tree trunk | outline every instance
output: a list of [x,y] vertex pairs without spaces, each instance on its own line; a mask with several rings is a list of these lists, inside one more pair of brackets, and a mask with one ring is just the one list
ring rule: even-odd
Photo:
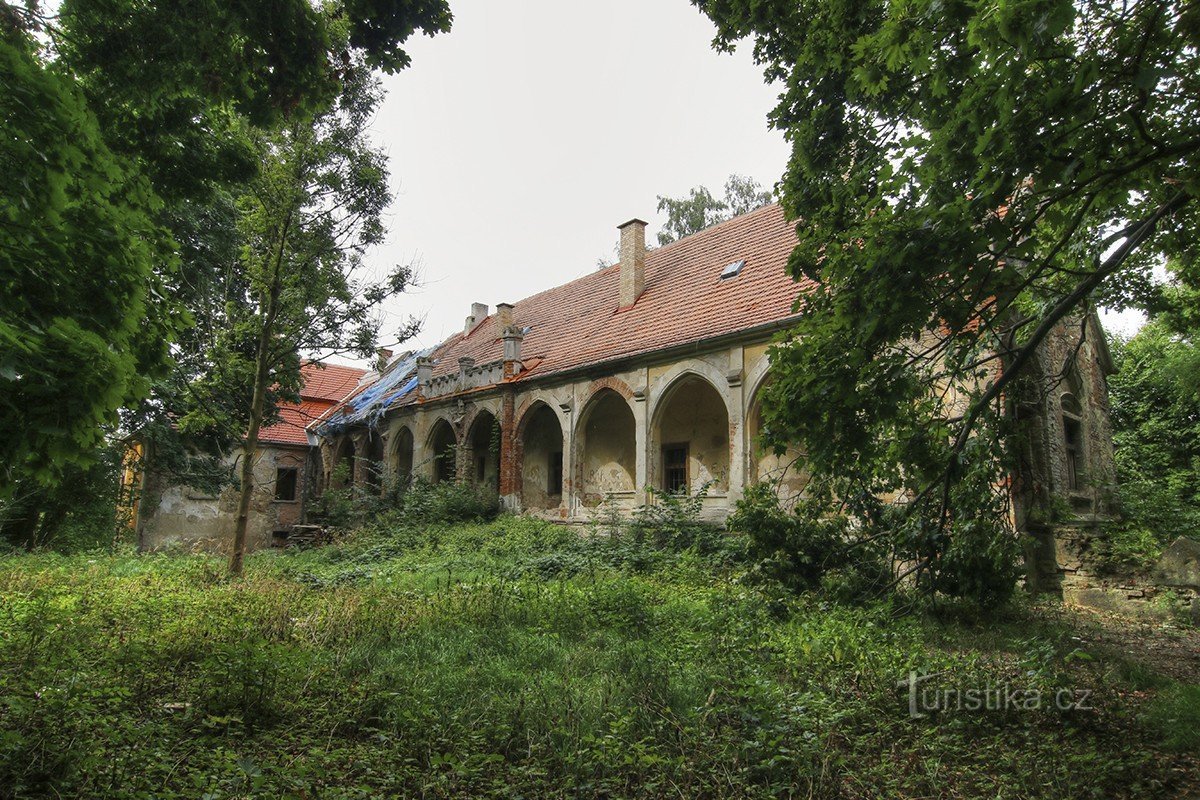
[[267,337],[267,327],[265,323],[259,340],[252,405],[244,447],[238,510],[229,568],[231,574],[237,576],[242,575],[250,507],[254,488],[254,467],[257,454],[257,446],[265,402],[266,383],[269,373],[266,355]]
[[246,543],[249,513],[254,489],[254,466],[257,454],[257,444],[262,421],[271,368],[270,357],[275,320],[278,310],[280,291],[280,276],[284,250],[291,219],[290,214],[284,224],[277,253],[261,329],[257,340],[255,377],[249,421],[245,440],[238,509],[229,567],[230,573],[238,577],[242,574]]

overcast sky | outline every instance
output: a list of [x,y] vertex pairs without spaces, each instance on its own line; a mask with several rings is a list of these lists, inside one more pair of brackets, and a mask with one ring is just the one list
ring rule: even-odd
[[612,257],[619,224],[635,216],[650,221],[650,242],[659,228],[656,195],[680,196],[701,183],[719,194],[729,173],[748,175],[768,186],[780,179],[788,151],[780,133],[768,130],[766,118],[778,91],[766,85],[746,46],[731,56],[712,50],[713,25],[685,0],[611,0],[602,3],[541,0],[501,3],[478,0],[450,0],[455,19],[451,33],[411,42],[412,67],[385,80],[387,96],[375,124],[376,138],[388,154],[395,200],[391,210],[389,243],[369,256],[375,266],[419,262],[424,286],[388,304],[382,340],[385,344],[408,313],[427,318],[417,345],[435,344],[461,328],[472,303],[512,302],[590,272],[600,257]]
[[[780,133],[768,129],[766,119],[779,90],[766,84],[746,44],[733,54],[719,54],[710,47],[715,28],[686,0],[610,0],[604,3],[543,0],[500,3],[483,0],[450,0],[455,18],[450,34],[411,41],[412,67],[385,80],[387,95],[375,123],[376,139],[389,155],[393,195],[389,242],[368,257],[377,272],[395,263],[418,263],[424,285],[386,305],[381,343],[390,345],[401,321],[409,315],[426,318],[422,334],[400,348],[434,345],[460,329],[472,303],[512,302],[590,272],[600,257],[613,258],[618,224],[636,216],[648,221],[651,243],[662,220],[656,211],[656,196],[684,196],[692,186],[705,185],[719,195],[729,173],[749,175],[768,187],[780,179],[788,151]],[[1109,329],[1135,331],[1142,315],[1103,315]]]

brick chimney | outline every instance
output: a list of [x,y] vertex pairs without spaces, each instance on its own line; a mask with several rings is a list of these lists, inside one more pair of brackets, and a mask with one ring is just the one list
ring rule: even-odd
[[428,386],[432,379],[434,362],[432,358],[427,357],[419,357],[416,362],[416,368],[418,383],[420,387]]
[[513,324],[513,305],[508,303],[499,303],[496,308],[497,319],[499,327],[502,332],[507,328]]
[[633,306],[645,288],[645,230],[647,223],[635,218],[619,226],[620,234],[620,293],[619,308],[623,309]]
[[524,336],[521,328],[515,325],[511,325],[504,328],[502,333],[503,347],[503,372],[506,379],[512,377],[521,371],[522,367],[521,360],[521,347]]
[[474,329],[488,317],[489,311],[489,305],[477,302],[472,304],[470,315],[466,317],[464,328],[464,335],[469,335]]

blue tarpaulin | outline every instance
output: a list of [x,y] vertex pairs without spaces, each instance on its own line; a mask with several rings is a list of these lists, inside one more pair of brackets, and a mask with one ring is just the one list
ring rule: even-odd
[[413,391],[417,386],[416,361],[431,354],[433,347],[410,354],[390,367],[371,384],[349,400],[318,427],[318,433],[324,435],[335,434],[352,425],[365,423],[369,427],[374,427],[389,409]]

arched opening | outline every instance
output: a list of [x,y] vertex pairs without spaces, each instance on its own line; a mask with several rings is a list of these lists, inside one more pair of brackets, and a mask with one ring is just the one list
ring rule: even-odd
[[804,468],[804,452],[799,448],[789,445],[783,453],[777,453],[774,448],[765,445],[762,398],[765,382],[755,393],[748,412],[746,425],[748,464],[747,478],[749,483],[770,482],[785,507],[793,506],[800,499],[810,480],[810,476]]
[[468,476],[472,482],[482,486],[487,486],[499,491],[499,474],[500,426],[495,417],[488,411],[480,411],[476,416],[468,433],[467,442],[469,471]]
[[680,378],[668,389],[655,414],[652,442],[654,449],[650,454],[656,467],[652,479],[656,487],[669,493],[695,493],[708,484],[710,494],[721,495],[728,491],[730,464],[730,439],[728,410],[722,397],[708,381],[694,374],[688,374]]
[[577,471],[580,501],[586,506],[598,506],[610,495],[628,505],[633,502],[636,492],[636,427],[633,413],[625,399],[613,389],[602,389],[593,398],[585,410],[579,429]]
[[392,477],[398,486],[407,486],[412,477],[414,458],[414,438],[411,430],[406,426],[402,426],[393,433],[394,441],[392,448],[390,463]]
[[564,441],[562,428],[554,411],[544,403],[537,403],[523,418],[519,435],[521,450],[521,507],[526,510],[550,510],[559,508],[562,504],[564,476]]
[[341,489],[353,483],[354,469],[356,453],[354,444],[351,437],[347,435],[342,437],[336,449],[330,470],[328,489]]
[[382,438],[376,431],[370,431],[364,449],[362,458],[361,471],[362,478],[365,488],[377,492],[381,491],[383,483],[384,453]]
[[429,448],[432,455],[432,472],[431,477],[433,482],[454,481],[457,475],[457,441],[452,427],[445,419],[439,419],[435,424],[429,438]]

